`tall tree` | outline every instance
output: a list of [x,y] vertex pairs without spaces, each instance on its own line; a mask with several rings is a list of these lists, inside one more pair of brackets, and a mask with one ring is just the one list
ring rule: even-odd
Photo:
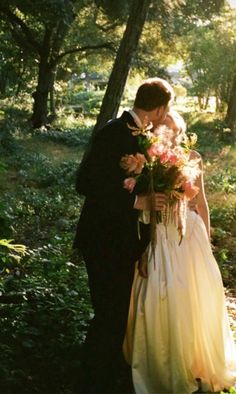
[[100,112],[94,130],[94,132],[105,124],[110,119],[116,116],[118,111],[121,99],[124,89],[132,59],[137,48],[148,11],[151,0],[133,0],[130,7],[130,12],[125,31],[122,39],[119,48],[114,64],[103,100]]
[[0,4],[0,13],[4,20],[7,27],[11,32],[13,38],[20,48],[28,52],[29,56],[34,57],[35,61],[38,65],[38,77],[37,86],[33,96],[34,101],[32,121],[34,127],[39,127],[48,122],[48,96],[53,87],[57,66],[63,57],[74,52],[111,47],[108,43],[97,43],[78,46],[71,48],[64,49],[63,45],[66,36],[76,17],[87,4],[87,6],[93,1],[73,0],[23,0],[2,0]]
[[57,59],[64,38],[70,26],[74,19],[73,7],[70,1],[61,2],[60,7],[57,9],[57,2],[49,1],[47,2],[43,0],[40,5],[38,0],[34,3],[29,0],[21,3],[18,1],[2,1],[0,7],[0,11],[8,26],[14,39],[18,45],[34,55],[38,65],[38,81],[36,90],[33,95],[34,101],[34,107],[32,119],[34,127],[39,127],[47,122],[47,104],[48,94],[54,81]]
[[235,68],[236,46],[236,42],[235,38],[236,32],[236,12],[228,7],[224,7],[219,14],[214,16],[205,23],[197,24],[187,32],[185,36],[180,39],[176,48],[184,62],[184,66],[193,83],[192,93],[198,96],[200,103],[205,101],[206,104],[209,96],[215,96],[216,100],[216,110],[223,110],[227,107],[226,121],[231,129],[235,129],[236,119],[236,98],[235,94],[236,90],[236,72]]

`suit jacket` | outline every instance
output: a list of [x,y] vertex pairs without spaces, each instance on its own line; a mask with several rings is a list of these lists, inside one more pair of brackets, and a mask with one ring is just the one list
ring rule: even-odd
[[90,145],[85,153],[77,172],[76,188],[79,193],[85,196],[85,201],[81,213],[74,242],[74,247],[80,249],[83,255],[89,251],[93,250],[94,256],[105,256],[111,258],[124,258],[136,261],[146,248],[150,239],[150,234],[149,225],[140,224],[140,239],[137,228],[139,211],[133,208],[136,193],[135,190],[131,193],[123,188],[123,182],[127,175],[124,170],[120,167],[120,158],[126,154],[134,154],[141,151],[136,137],[132,135],[132,131],[128,128],[128,124],[136,126],[130,113],[125,111],[120,118],[110,121],[91,138]]

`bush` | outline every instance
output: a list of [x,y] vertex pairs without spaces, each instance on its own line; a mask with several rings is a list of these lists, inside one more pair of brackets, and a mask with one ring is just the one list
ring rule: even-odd
[[79,366],[80,346],[83,341],[88,321],[92,312],[89,300],[86,274],[82,263],[69,261],[71,239],[66,236],[56,236],[51,239],[51,243],[33,250],[20,266],[20,274],[14,275],[13,271],[6,273],[1,279],[0,337],[0,361],[1,365],[0,378],[0,388],[5,393],[13,394],[21,392],[26,394],[39,393],[51,393],[58,394],[70,390],[74,384],[73,379]]

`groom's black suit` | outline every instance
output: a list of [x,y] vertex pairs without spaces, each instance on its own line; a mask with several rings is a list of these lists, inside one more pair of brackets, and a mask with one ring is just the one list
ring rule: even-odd
[[78,192],[84,195],[85,199],[77,229],[74,246],[80,249],[86,264],[92,301],[95,313],[86,339],[83,365],[88,385],[84,393],[112,394],[112,385],[116,385],[115,380],[122,366],[122,344],[125,332],[135,263],[146,248],[149,241],[149,226],[140,224],[140,237],[137,230],[138,212],[134,207],[136,189],[130,194],[123,186],[123,182],[127,175],[120,165],[120,158],[126,154],[134,154],[140,151],[137,139],[127,125],[136,126],[130,113],[125,111],[120,118],[110,121],[92,137],[88,150],[85,154],[78,171],[76,187]]

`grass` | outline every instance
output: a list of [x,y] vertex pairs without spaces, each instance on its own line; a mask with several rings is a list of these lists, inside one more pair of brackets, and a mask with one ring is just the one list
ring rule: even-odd
[[23,142],[24,149],[30,152],[38,153],[44,155],[50,159],[56,164],[66,160],[78,160],[81,155],[80,149],[77,147],[70,147],[53,141],[47,140],[43,140],[38,136],[32,136],[31,138],[27,139]]

